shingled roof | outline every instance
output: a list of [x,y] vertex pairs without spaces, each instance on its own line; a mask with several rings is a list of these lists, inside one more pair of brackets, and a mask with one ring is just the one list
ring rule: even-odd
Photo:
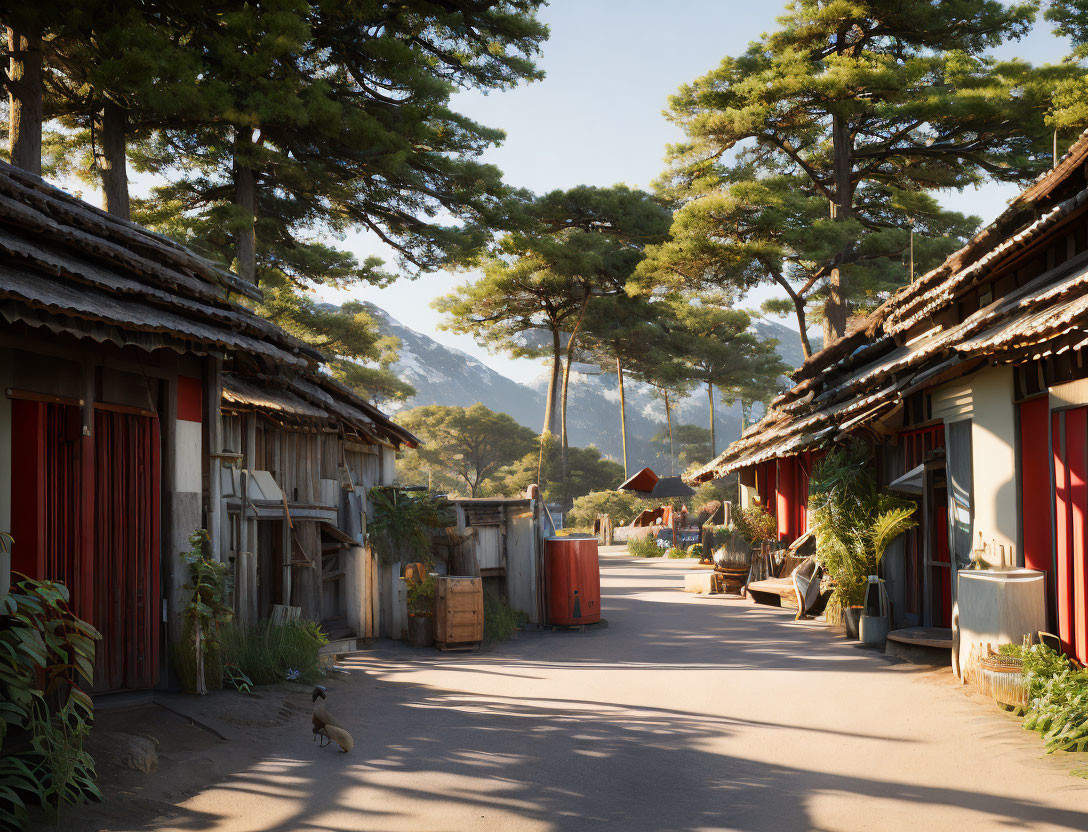
[[249,380],[239,382],[248,395],[260,398],[263,377],[270,379],[268,397],[276,397],[278,388],[303,386],[310,393],[299,398],[306,406],[330,419],[340,418],[382,440],[415,445],[418,441],[366,401],[321,372],[322,354],[231,298],[261,299],[260,289],[170,239],[102,211],[24,171],[0,162],[0,319],[35,329],[150,350],[165,348],[196,354],[228,353],[247,373]]
[[765,417],[747,430],[716,459],[684,476],[688,483],[703,482],[761,462],[818,448],[893,412],[907,395],[975,370],[984,363],[1005,363],[1088,347],[1088,252],[1076,255],[947,328],[935,324],[925,331],[926,324],[1000,267],[1023,254],[1060,225],[1088,210],[1088,189],[1079,190],[1056,202],[1074,173],[1088,161],[1088,132],[1084,133],[1054,169],[1043,174],[995,220],[939,266],[903,288],[841,338],[807,360],[793,375],[798,383],[773,401]]

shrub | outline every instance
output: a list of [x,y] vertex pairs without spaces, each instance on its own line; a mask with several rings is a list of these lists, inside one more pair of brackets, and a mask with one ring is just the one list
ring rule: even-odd
[[679,547],[670,547],[666,553],[667,557],[675,559],[682,558],[686,558],[691,556],[687,551]]
[[747,508],[743,508],[736,512],[734,523],[737,530],[750,544],[754,544],[777,537],[777,520],[760,506],[752,506]]
[[413,616],[433,616],[435,603],[435,596],[437,585],[436,578],[429,574],[422,582],[409,584],[407,591],[407,605],[409,614]]
[[659,557],[663,554],[663,550],[657,545],[657,541],[655,535],[651,534],[629,539],[627,545],[628,553],[635,557],[646,558]]
[[615,527],[627,525],[642,511],[649,506],[649,502],[638,497],[633,492],[611,490],[591,492],[574,500],[572,508],[566,515],[566,525],[592,529],[594,522],[599,514],[609,514]]
[[388,565],[400,561],[421,561],[429,564],[433,562],[429,529],[449,526],[454,523],[454,514],[448,500],[428,494],[415,494],[390,487],[373,487],[368,492],[370,510],[368,517],[368,536],[381,562]]
[[1022,653],[1024,660],[1023,672],[1028,684],[1028,706],[1024,723],[1025,728],[1040,733],[1048,751],[1088,751],[1088,671],[1075,668],[1066,657],[1043,645],[1036,645]]
[[[189,572],[189,583],[183,587],[191,592],[189,600],[182,611],[183,622],[183,642],[178,648],[177,662],[187,689],[201,695],[209,689],[209,672],[213,675],[210,686],[214,688],[221,687],[221,672],[218,655],[220,628],[232,619],[233,611],[225,601],[232,584],[229,563],[216,561],[210,554],[209,536],[206,530],[198,529],[189,536],[190,550],[181,556]],[[186,676],[191,662],[181,654],[185,651],[191,652],[192,678]]]
[[523,611],[513,609],[498,588],[489,585],[484,588],[484,642],[489,644],[504,641],[510,638],[520,626],[528,621],[528,615]]
[[314,622],[304,621],[275,625],[266,621],[249,630],[230,625],[222,627],[221,644],[223,663],[241,673],[255,684],[272,684],[286,680],[289,670],[298,672],[297,681],[308,685],[324,675],[320,665],[319,651],[329,640]]
[[849,606],[863,604],[868,575],[876,574],[886,547],[895,537],[917,524],[912,518],[915,508],[913,503],[879,492],[872,469],[870,451],[861,442],[855,442],[831,451],[816,469],[811,486],[811,528],[815,534],[819,561],[836,586],[828,609],[830,615]]

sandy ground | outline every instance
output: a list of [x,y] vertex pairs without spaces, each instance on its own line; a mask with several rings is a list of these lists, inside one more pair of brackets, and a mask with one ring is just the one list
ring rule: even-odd
[[348,677],[330,682],[329,708],[355,736],[352,754],[312,744],[304,691],[281,712],[283,724],[268,732],[261,755],[154,821],[132,820],[92,828],[286,832],[301,830],[582,830],[609,826],[629,830],[867,830],[1088,829],[1088,782],[1068,774],[1078,760],[1045,754],[1039,741],[1005,713],[955,683],[950,673],[902,665],[834,635],[823,624],[793,621],[789,611],[755,606],[741,599],[699,598],[678,591],[690,561],[632,561],[620,553],[602,556],[603,611],[609,626],[587,633],[529,633],[486,654],[440,654],[387,643],[350,657]]

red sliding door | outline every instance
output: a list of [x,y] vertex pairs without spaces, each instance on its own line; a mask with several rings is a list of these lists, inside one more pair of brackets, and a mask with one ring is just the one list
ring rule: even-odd
[[96,410],[93,437],[83,437],[81,408],[71,404],[17,399],[12,401],[12,495],[13,569],[31,577],[62,582],[68,587],[74,612],[92,623],[104,636],[96,648],[95,691],[153,687],[158,678],[160,602],[159,560],[160,556],[160,444],[157,418],[105,409]]
[[1066,648],[1081,662],[1088,662],[1088,588],[1085,571],[1086,539],[1088,512],[1088,406],[1055,412],[1052,416],[1053,456],[1055,491],[1056,570],[1055,574],[1058,634]]

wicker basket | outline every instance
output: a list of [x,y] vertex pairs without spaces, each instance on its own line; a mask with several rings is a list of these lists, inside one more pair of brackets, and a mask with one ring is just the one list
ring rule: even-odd
[[988,644],[985,654],[980,656],[977,667],[972,674],[976,686],[980,692],[991,697],[1000,704],[1013,708],[1026,708],[1028,704],[1028,687],[1023,674],[1023,657],[1004,655],[994,652]]

